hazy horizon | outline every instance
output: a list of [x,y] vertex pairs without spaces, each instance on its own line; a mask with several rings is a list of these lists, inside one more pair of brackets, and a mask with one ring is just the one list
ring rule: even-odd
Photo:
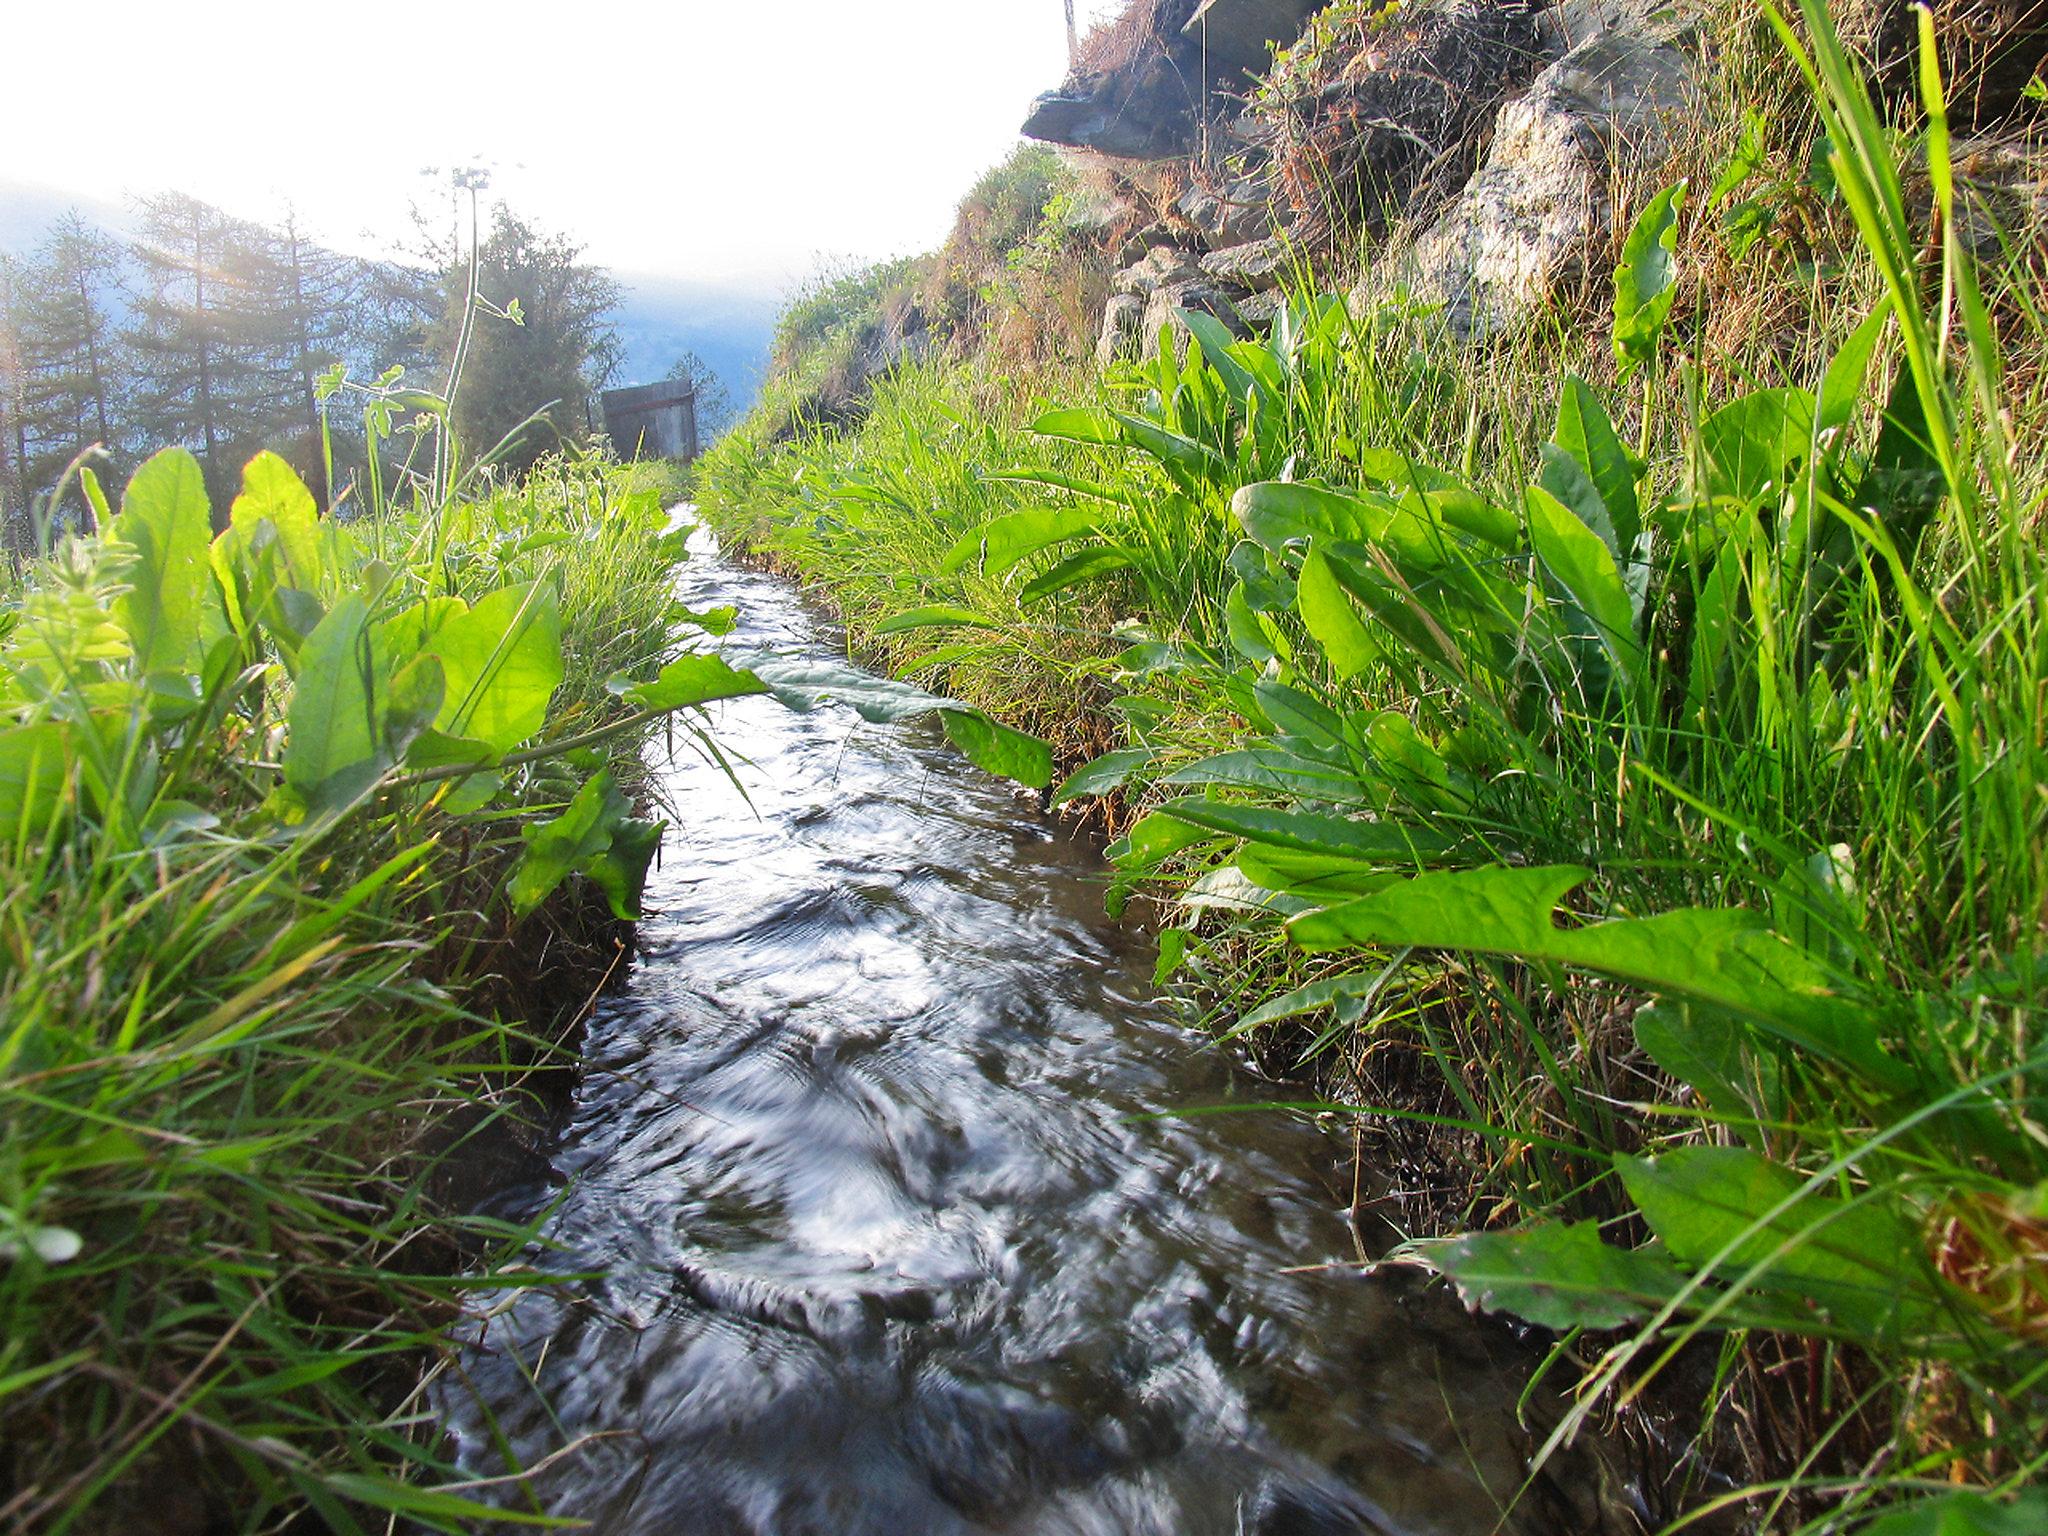
[[[69,15],[31,12],[15,24],[22,57],[79,63],[24,72],[13,103],[20,121],[65,124],[26,155],[0,166],[0,205],[41,194],[54,203],[132,209],[135,199],[175,188],[252,219],[277,219],[289,205],[322,244],[359,255],[390,255],[409,230],[409,209],[444,195],[426,167],[489,166],[493,192],[529,219],[583,243],[587,258],[630,281],[691,283],[737,296],[781,297],[829,260],[872,261],[935,247],[973,179],[1011,150],[1031,95],[1056,84],[1067,62],[1062,0],[905,0],[859,9],[829,0],[784,0],[771,41],[760,38],[759,8],[695,5],[686,17],[605,25],[606,6],[575,28],[517,29],[518,8],[452,4],[408,13],[382,74],[362,75],[327,13],[280,11],[239,1],[211,6],[203,29],[187,13],[121,5],[81,57]],[[466,60],[466,83],[419,99],[404,58]],[[89,111],[78,111],[78,79],[91,80]],[[1081,0],[1084,21],[1107,0]],[[21,243],[0,219],[0,245]],[[295,115],[275,122],[280,98]]]

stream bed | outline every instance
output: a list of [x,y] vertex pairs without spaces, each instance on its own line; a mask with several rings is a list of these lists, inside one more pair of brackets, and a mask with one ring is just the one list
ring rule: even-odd
[[[1576,1450],[1523,1488],[1533,1434],[1516,1422],[1516,1397],[1537,1354],[1409,1276],[1362,1277],[1352,1229],[1349,1143],[1288,1112],[1184,1113],[1283,1096],[1188,1030],[1153,993],[1150,943],[1104,918],[1100,850],[952,752],[935,726],[874,726],[835,706],[800,715],[754,698],[717,707],[716,732],[746,792],[681,746],[665,774],[673,811],[630,976],[596,1005],[546,1177],[493,1195],[491,1214],[543,1223],[539,1268],[604,1277],[533,1291],[473,1323],[460,1366],[471,1389],[441,1402],[464,1463],[487,1477],[514,1452],[547,1512],[586,1520],[599,1536],[1068,1536],[1595,1534],[1630,1529],[1603,1457]],[[738,606],[733,648],[842,657],[841,637],[786,584],[704,552],[679,577],[685,603]]]

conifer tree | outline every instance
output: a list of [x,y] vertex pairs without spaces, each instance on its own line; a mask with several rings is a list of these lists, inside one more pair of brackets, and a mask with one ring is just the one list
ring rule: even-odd
[[26,447],[19,409],[19,347],[14,311],[16,261],[0,252],[0,549],[15,553],[27,551],[28,514],[26,481],[21,469]]
[[[336,362],[349,359],[362,286],[361,263],[325,249],[309,239],[294,210],[288,210],[281,226],[247,231],[247,238],[231,247],[228,332],[246,358],[249,384],[242,401],[262,438],[317,483],[323,476],[316,380]],[[316,483],[323,505],[331,499],[331,488]]]
[[16,433],[21,476],[31,496],[46,493],[80,452],[99,444],[119,459],[124,443],[124,400],[127,382],[118,322],[125,263],[121,244],[88,224],[74,211],[58,221],[30,259],[20,264],[14,279],[13,310]]
[[250,335],[245,291],[257,230],[186,194],[172,193],[147,201],[134,254],[143,279],[130,338],[138,368],[134,420],[137,438],[155,448],[183,443],[200,455],[216,504],[222,503],[239,476],[238,450],[253,447],[262,429],[260,340]]
[[[456,433],[468,458],[489,452],[533,413],[545,410],[544,418],[527,427],[497,461],[521,470],[555,447],[586,435],[588,398],[615,372],[621,349],[610,319],[621,297],[618,285],[604,270],[582,262],[581,249],[564,236],[544,234],[500,203],[494,210],[491,229],[478,254],[479,293],[496,309],[509,311],[516,302],[516,320],[492,312],[479,316],[464,362],[455,403]],[[456,261],[446,274],[445,306],[434,336],[436,357],[444,363],[453,355],[468,297],[469,264]]]

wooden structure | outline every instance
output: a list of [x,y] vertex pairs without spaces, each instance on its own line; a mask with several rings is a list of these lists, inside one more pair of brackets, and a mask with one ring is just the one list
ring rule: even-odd
[[658,458],[692,462],[699,452],[695,386],[690,380],[667,380],[652,384],[604,391],[599,397],[604,429],[621,459]]

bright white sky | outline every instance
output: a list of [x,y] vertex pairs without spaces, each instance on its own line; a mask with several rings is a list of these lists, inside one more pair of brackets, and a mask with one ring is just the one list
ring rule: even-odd
[[[407,204],[433,196],[423,166],[492,165],[495,189],[531,219],[581,239],[591,260],[618,268],[785,290],[826,255],[876,258],[934,247],[975,175],[1009,151],[1031,96],[1058,83],[1066,60],[1062,0],[607,0],[314,4],[217,0],[183,4],[38,0],[9,8],[6,157],[0,177],[113,200],[176,187],[250,217],[273,217],[289,199],[321,239],[367,251],[403,229]],[[1110,0],[1078,0],[1083,25]]]

